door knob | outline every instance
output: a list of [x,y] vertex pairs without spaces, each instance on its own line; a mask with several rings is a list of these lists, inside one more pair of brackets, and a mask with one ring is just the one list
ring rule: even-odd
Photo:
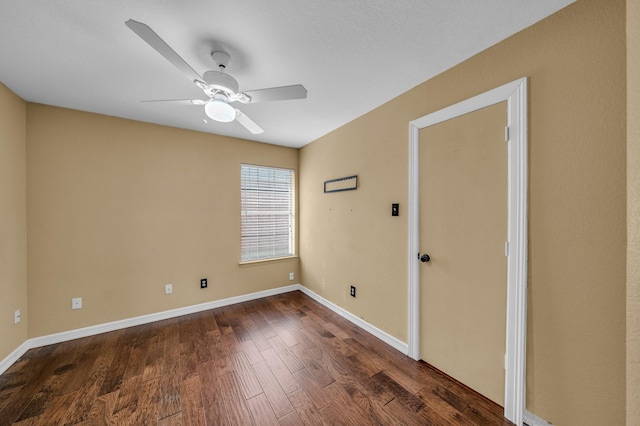
[[427,254],[421,254],[423,255],[419,257],[420,261],[425,263],[430,261],[430,256]]

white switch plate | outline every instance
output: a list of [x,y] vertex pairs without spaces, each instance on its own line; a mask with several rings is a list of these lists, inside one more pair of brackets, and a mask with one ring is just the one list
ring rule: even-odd
[[79,298],[72,298],[72,308],[73,310],[82,308],[82,299],[81,297]]
[[289,274],[289,280],[292,281],[294,280],[294,274],[295,273],[291,272]]
[[18,309],[14,311],[14,323],[16,324],[20,322],[21,318],[21,314],[20,309]]
[[172,284],[166,284],[165,287],[165,294],[172,294]]

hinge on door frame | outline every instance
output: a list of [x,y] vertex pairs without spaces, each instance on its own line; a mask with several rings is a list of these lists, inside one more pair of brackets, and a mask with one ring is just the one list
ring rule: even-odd
[[505,140],[507,143],[510,139],[510,126],[505,126]]
[[508,257],[509,255],[509,242],[507,241],[505,241],[505,256]]

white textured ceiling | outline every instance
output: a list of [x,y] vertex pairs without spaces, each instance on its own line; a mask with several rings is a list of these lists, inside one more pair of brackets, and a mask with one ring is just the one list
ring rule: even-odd
[[[25,100],[125,118],[293,147],[303,146],[573,2],[574,0],[337,0],[109,0],[0,0],[0,81]],[[260,135],[252,135],[237,123],[203,123],[203,106],[140,102],[152,99],[204,98],[200,89],[123,24],[130,18],[147,24],[200,74],[216,67],[210,56],[212,50],[225,50],[233,56],[227,72],[238,80],[241,91],[301,83],[308,89],[308,99],[238,106],[266,131]]]

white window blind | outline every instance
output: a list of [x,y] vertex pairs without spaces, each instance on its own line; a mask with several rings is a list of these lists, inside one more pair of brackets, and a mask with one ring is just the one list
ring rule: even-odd
[[295,227],[295,205],[294,174],[293,170],[241,164],[241,261],[248,261],[291,256],[295,255]]

